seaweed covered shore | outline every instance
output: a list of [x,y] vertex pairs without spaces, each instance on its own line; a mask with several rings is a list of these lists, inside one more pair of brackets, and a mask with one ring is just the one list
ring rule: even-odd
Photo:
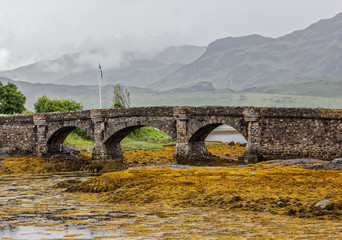
[[301,218],[312,217],[335,219],[341,219],[342,213],[342,172],[337,170],[313,170],[304,168],[296,163],[262,163],[247,166],[224,168],[187,167],[179,169],[173,169],[169,167],[131,169],[118,172],[107,173],[78,184],[68,187],[68,191],[73,192],[78,191],[96,193],[105,201],[113,203],[148,204],[157,204],[161,206],[186,207],[213,207],[234,210],[247,210],[294,216]]
[[[125,150],[124,155],[125,169],[118,171],[94,175],[85,173],[101,172],[103,170],[91,161],[90,155],[85,152],[75,152],[77,158],[58,159],[53,157],[46,159],[31,156],[21,157],[8,157],[0,159],[0,187],[2,191],[0,198],[0,233],[9,233],[14,229],[19,232],[21,226],[32,226],[44,236],[51,235],[52,239],[71,239],[75,237],[83,239],[121,238],[138,239],[221,239],[228,238],[247,239],[311,239],[315,238],[328,239],[338,239],[342,237],[342,171],[332,169],[324,170],[329,163],[317,160],[282,160],[265,162],[252,165],[241,165],[222,160],[210,162],[207,166],[186,166],[174,165],[172,158],[173,146],[165,146],[162,151],[140,150]],[[214,154],[231,159],[237,159],[244,151],[244,144],[214,144],[207,149]],[[68,231],[59,238],[55,238],[65,226],[73,227],[77,232]],[[90,231],[98,233],[98,237],[89,237]],[[77,173],[59,173],[77,171]]]
[[[47,173],[72,172],[76,171],[95,172],[108,171],[108,169],[104,169],[101,163],[91,161],[91,154],[86,151],[70,151],[70,156],[55,156],[46,158],[33,156],[14,156],[0,157],[0,175],[6,174]],[[167,165],[174,164],[173,157],[174,146],[167,146],[162,147],[162,151],[144,150],[128,150],[124,151],[124,162],[115,166],[109,166],[116,170],[122,170],[130,167]],[[213,154],[218,156],[235,160],[245,152],[245,145],[237,144],[232,145],[226,144],[215,144],[207,148]],[[220,160],[207,163],[210,165],[232,165],[231,161]]]
[[[59,185],[66,188],[70,192],[88,192],[98,194],[99,199],[110,203],[139,204],[156,204],[174,207],[212,207],[229,210],[254,211],[293,216],[301,218],[313,217],[335,219],[341,219],[342,213],[342,171],[331,169],[326,171],[323,166],[329,166],[325,162],[317,160],[284,160],[264,162],[252,165],[239,165],[223,159],[216,161],[210,162],[205,166],[183,166],[173,165],[172,155],[174,146],[165,146],[162,151],[127,150],[123,153],[125,159],[121,169],[114,172],[109,172],[83,182],[69,182]],[[45,159],[31,156],[6,158],[0,159],[0,175],[9,174],[37,174],[79,171],[91,173],[101,173],[103,167],[91,161],[90,155],[85,152],[76,152],[77,158],[58,159],[54,158]],[[245,151],[245,146],[241,144],[219,144],[210,146],[207,149],[214,154],[236,160]]]

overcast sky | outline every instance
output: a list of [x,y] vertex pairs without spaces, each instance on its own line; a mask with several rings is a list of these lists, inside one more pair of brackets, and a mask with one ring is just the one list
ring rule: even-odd
[[342,0],[28,0],[0,0],[0,70],[9,69],[37,61],[56,58],[62,54],[95,49],[105,49],[115,61],[120,62],[121,56],[124,51],[133,50],[144,52],[155,52],[167,46],[178,45],[207,45],[216,39],[231,36],[242,36],[256,33],[264,36],[277,37],[305,27],[321,19],[331,18],[342,11]]

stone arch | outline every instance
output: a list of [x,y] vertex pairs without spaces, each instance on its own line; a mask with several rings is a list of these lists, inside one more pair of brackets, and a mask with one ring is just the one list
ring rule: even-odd
[[90,135],[88,130],[81,127],[75,126],[69,125],[71,126],[65,126],[58,128],[50,130],[47,135],[47,152],[50,153],[61,152],[63,147],[63,143],[67,136],[74,130],[78,128],[79,128],[85,131],[86,132],[93,138],[93,135],[91,131]]
[[[146,126],[150,126],[158,129],[164,132],[170,136],[174,139],[176,139],[177,135],[176,128],[176,122],[174,119],[168,120],[153,120],[138,118],[140,119],[131,119],[128,121],[125,119],[117,123],[113,122],[114,123],[107,123],[106,132],[105,131],[104,142],[105,142],[114,137],[114,136],[120,138],[122,134],[123,135],[126,136],[131,132],[139,128]],[[121,138],[120,142],[123,139]]]
[[109,131],[105,135],[104,143],[103,145],[105,153],[105,158],[113,160],[123,160],[123,154],[120,143],[122,139],[135,130],[143,127],[148,126],[153,127],[162,131],[170,136],[175,140],[177,135],[176,130],[176,124],[174,120],[170,120],[166,121],[158,120],[134,121],[122,123],[117,124],[112,128],[108,127]]
[[[69,129],[73,128],[73,130],[77,128],[79,128],[83,130],[93,139],[94,139],[94,135],[93,124],[89,121],[67,121],[62,123],[58,122],[49,123],[47,127],[46,139],[50,139],[57,131],[59,131],[64,128]],[[70,133],[72,130],[69,132]]]
[[204,141],[209,134],[216,128],[220,126],[225,125],[232,127],[237,131],[247,140],[248,138],[247,124],[242,117],[240,120],[230,121],[225,120],[217,121],[212,121],[204,123],[198,124],[199,126],[194,127],[195,131],[191,132],[189,138],[188,142],[197,142]]
[[205,142],[206,137],[217,127],[223,125],[227,125],[232,127],[240,133],[246,140],[248,143],[248,125],[243,117],[215,117],[213,116],[205,119],[201,118],[195,119],[190,119],[187,125],[187,132],[184,143],[180,144],[177,144],[175,155],[178,163],[183,164],[203,162],[211,161],[212,159],[216,157],[209,152],[206,147]]

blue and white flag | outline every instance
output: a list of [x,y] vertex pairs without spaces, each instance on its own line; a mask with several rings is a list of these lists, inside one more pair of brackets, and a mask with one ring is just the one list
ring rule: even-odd
[[101,79],[103,79],[103,74],[102,69],[100,64],[99,63],[99,68],[101,75]]

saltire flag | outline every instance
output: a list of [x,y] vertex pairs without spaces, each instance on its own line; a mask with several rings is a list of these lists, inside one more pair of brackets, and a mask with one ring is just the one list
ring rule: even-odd
[[101,79],[103,79],[103,74],[102,69],[100,64],[99,63],[99,68],[101,75]]

